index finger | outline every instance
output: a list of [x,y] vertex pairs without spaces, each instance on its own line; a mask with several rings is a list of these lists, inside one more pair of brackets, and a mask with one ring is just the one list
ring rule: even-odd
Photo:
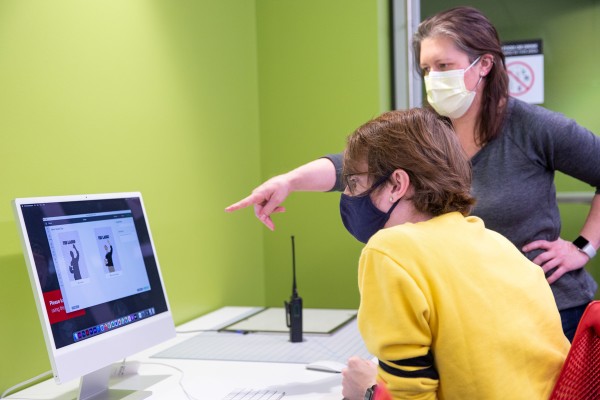
[[231,212],[236,211],[249,206],[252,205],[258,204],[262,202],[262,198],[259,196],[255,194],[251,194],[245,198],[225,208],[226,213],[227,212]]

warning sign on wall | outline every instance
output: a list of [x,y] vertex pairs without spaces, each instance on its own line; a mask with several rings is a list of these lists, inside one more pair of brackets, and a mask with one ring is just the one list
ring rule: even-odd
[[530,40],[526,41],[506,42],[501,46],[506,59],[506,67],[509,78],[509,94],[512,96],[533,104],[540,104],[544,102],[544,78],[542,40]]

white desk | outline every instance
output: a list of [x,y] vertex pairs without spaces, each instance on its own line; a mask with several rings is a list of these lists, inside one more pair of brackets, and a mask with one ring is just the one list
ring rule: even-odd
[[[121,382],[114,388],[141,389],[152,391],[151,399],[164,399],[169,400],[188,399],[179,384],[182,374],[167,365],[178,368],[184,372],[182,385],[188,393],[198,400],[220,400],[235,388],[264,389],[269,388],[286,392],[283,400],[341,400],[341,374],[306,370],[305,364],[190,360],[150,358],[155,354],[187,339],[195,333],[178,333],[176,338],[128,358],[128,361],[140,361],[139,375]],[[72,392],[78,387],[78,380],[59,385],[50,379],[8,397],[14,399],[43,399],[64,400],[71,398]],[[177,331],[209,330],[222,325],[239,315],[249,311],[252,307],[225,307],[177,327]],[[155,384],[151,375],[168,375]],[[145,388],[149,381],[154,383]]]

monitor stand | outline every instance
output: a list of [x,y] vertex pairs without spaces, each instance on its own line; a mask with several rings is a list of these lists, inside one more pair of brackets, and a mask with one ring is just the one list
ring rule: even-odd
[[111,375],[114,368],[112,364],[106,367],[83,376],[80,378],[79,392],[77,398],[79,400],[115,400],[127,398],[130,399],[143,399],[149,397],[153,392],[133,389],[116,389],[110,388]]
[[70,390],[50,399],[53,400],[119,400],[121,399],[134,400],[144,399],[153,394],[146,389],[159,382],[170,377],[170,375],[141,375],[137,373],[137,367],[129,368],[127,373],[118,377],[113,376],[115,369],[124,364],[118,363],[93,372],[81,377],[80,381],[79,388],[75,390]]

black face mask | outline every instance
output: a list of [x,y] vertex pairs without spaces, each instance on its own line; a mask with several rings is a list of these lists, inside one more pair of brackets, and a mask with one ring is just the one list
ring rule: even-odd
[[371,236],[384,227],[395,207],[399,203],[400,199],[394,203],[388,212],[384,212],[378,209],[373,203],[369,195],[359,196],[349,196],[342,193],[340,201],[340,213],[345,227],[356,239],[363,243],[367,243]]

